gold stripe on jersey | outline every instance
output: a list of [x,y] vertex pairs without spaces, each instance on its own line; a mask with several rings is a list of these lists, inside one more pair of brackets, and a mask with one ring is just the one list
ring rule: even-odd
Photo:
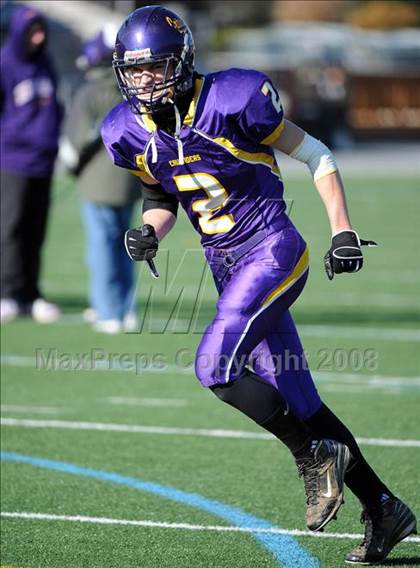
[[138,169],[138,171],[136,170],[129,170],[133,173],[136,172],[135,175],[141,176],[141,172],[145,173],[146,174],[150,177],[154,179],[155,179],[149,168],[148,163],[147,165],[146,153],[140,153],[135,155],[135,162]]
[[143,122],[147,130],[152,133],[157,131],[157,126],[149,114],[143,114],[142,117]]
[[285,124],[284,120],[282,119],[280,123],[272,133],[261,141],[260,143],[264,145],[269,145],[275,141],[280,135],[284,128]]
[[184,119],[183,124],[191,127],[192,125],[196,110],[198,101],[204,82],[204,78],[196,78],[195,84],[194,95],[189,107],[187,114]]
[[232,142],[226,138],[222,137],[217,138],[211,138],[211,140],[227,149],[232,155],[241,160],[249,163],[258,164],[262,164],[266,165],[271,168],[272,172],[281,180],[281,173],[276,161],[275,157],[267,153],[261,152],[250,152],[242,150],[234,146]]
[[136,176],[141,178],[142,176],[141,172],[137,170],[130,170],[132,169],[128,170],[130,173]]
[[146,170],[145,162],[145,158],[144,154],[136,154],[135,158],[135,162],[138,169],[139,170],[147,173]]

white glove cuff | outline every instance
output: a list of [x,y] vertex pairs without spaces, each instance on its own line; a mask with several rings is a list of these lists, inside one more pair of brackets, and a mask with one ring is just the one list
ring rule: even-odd
[[358,234],[355,230],[351,229],[344,229],[333,233],[331,238],[333,238],[338,235],[345,232],[349,232],[353,233],[356,237],[358,244],[359,248],[361,245],[361,243],[360,238]]

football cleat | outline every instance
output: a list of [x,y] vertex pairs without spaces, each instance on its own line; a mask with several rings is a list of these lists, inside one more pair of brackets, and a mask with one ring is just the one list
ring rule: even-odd
[[367,565],[380,563],[385,559],[395,545],[413,533],[417,534],[416,525],[416,518],[410,509],[401,500],[389,498],[378,507],[374,508],[365,508],[362,513],[361,521],[365,526],[365,534],[363,542],[344,558],[347,563]]
[[343,502],[344,477],[351,455],[347,446],[333,440],[325,439],[316,443],[309,456],[296,461],[298,468],[299,476],[303,477],[307,502],[306,520],[307,526],[311,531],[319,531],[334,518]]

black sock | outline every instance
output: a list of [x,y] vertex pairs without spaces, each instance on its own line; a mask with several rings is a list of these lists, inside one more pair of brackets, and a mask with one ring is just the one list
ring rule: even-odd
[[290,410],[278,390],[251,371],[245,369],[240,378],[224,385],[216,385],[210,388],[218,398],[239,410],[265,429],[273,434],[287,446],[297,460],[307,454],[310,450],[312,438],[304,423],[297,418]]
[[333,439],[346,445],[352,454],[352,458],[345,476],[345,483],[364,505],[371,506],[376,506],[383,500],[383,496],[386,495],[392,498],[395,496],[379,478],[364,458],[354,437],[348,429],[334,413],[323,403],[321,408],[305,422],[315,436]]
[[285,409],[279,409],[277,413],[259,425],[273,434],[287,446],[296,460],[303,458],[310,453],[312,441],[312,437],[302,421],[297,419],[297,417],[289,412],[285,415]]

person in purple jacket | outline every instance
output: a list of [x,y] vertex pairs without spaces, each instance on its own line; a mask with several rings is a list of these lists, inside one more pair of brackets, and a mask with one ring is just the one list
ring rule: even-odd
[[179,202],[201,239],[219,294],[215,318],[203,335],[196,357],[196,374],[203,386],[210,388],[218,398],[234,407],[281,440],[289,448],[304,479],[307,502],[306,520],[309,530],[320,531],[334,518],[342,503],[344,482],[361,501],[366,531],[364,542],[345,558],[351,564],[378,562],[385,558],[395,544],[416,530],[416,519],[410,509],[390,491],[365,460],[351,432],[321,400],[312,379],[289,308],[301,293],[308,275],[308,252],[306,243],[286,213],[281,176],[274,153],[275,148],[307,164],[326,209],[332,230],[332,242],[324,262],[329,279],[342,272],[358,272],[364,263],[360,245],[376,243],[361,240],[351,226],[336,161],[327,147],[284,118],[279,95],[268,76],[254,70],[232,69],[201,76],[194,69],[194,42],[188,26],[174,13],[159,5],[136,9],[122,25],[117,36],[113,65],[124,100],[111,111],[102,124],[102,139],[114,163],[139,175],[144,185],[143,227],[126,231],[126,249],[131,259],[152,261],[162,239],[174,225]]
[[57,152],[61,109],[56,97],[56,78],[49,59],[45,51],[47,36],[46,22],[37,11],[25,6],[19,6],[13,12],[10,23],[8,36],[1,52],[0,115],[1,141],[0,151],[1,159],[1,322],[10,321],[22,314],[30,314],[35,320],[45,323],[55,321],[60,315],[59,307],[43,299],[39,286],[41,251],[45,235],[50,201],[50,185]]

